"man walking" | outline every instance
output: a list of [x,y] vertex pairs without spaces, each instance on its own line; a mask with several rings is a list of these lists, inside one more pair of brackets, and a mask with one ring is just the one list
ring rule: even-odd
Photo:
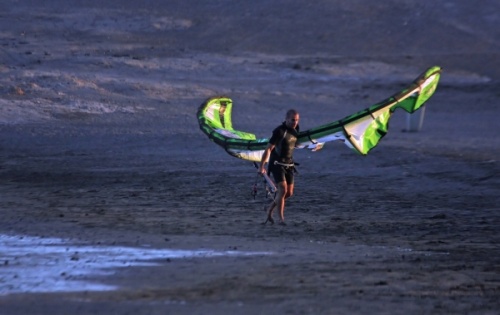
[[286,225],[284,217],[285,200],[293,195],[294,189],[294,170],[293,153],[296,143],[299,130],[299,114],[295,109],[289,109],[286,114],[285,120],[281,125],[274,129],[268,145],[263,153],[258,173],[262,174],[266,173],[265,166],[269,159],[268,168],[268,173],[272,175],[277,186],[277,193],[275,198],[267,209],[267,218],[264,224],[268,222],[274,225],[273,211],[277,205],[281,225]]

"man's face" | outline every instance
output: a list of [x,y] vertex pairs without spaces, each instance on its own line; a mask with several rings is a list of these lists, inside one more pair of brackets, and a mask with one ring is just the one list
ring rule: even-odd
[[287,116],[286,121],[286,125],[290,128],[294,128],[294,129],[298,126],[299,120],[299,114],[294,114],[296,115],[291,115]]

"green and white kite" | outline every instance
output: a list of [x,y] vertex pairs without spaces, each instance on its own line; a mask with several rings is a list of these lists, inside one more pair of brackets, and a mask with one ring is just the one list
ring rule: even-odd
[[[309,130],[299,132],[297,143],[297,148],[306,148],[315,151],[321,149],[326,142],[340,140],[360,154],[365,155],[378,144],[380,140],[388,132],[388,123],[392,114],[398,107],[411,114],[418,110],[435,92],[440,77],[441,67],[435,66],[430,68],[422,74],[407,88],[380,102],[366,109],[344,118]],[[260,160],[269,140],[268,138],[258,138],[253,134],[233,129],[231,117],[233,103],[229,97],[213,97],[205,101],[200,107],[197,113],[198,120],[201,130],[214,142],[223,148],[232,156],[245,160],[256,162]]]

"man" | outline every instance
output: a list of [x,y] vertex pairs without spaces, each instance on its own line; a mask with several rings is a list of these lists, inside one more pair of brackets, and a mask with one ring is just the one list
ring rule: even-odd
[[281,225],[286,225],[284,217],[285,200],[293,195],[294,189],[294,171],[293,152],[296,144],[299,128],[299,115],[296,110],[290,109],[286,114],[285,121],[279,126],[275,128],[267,146],[262,156],[259,171],[260,175],[266,173],[265,165],[269,159],[268,171],[273,177],[277,186],[277,193],[274,200],[267,209],[267,218],[264,224],[269,222],[274,225],[273,211],[277,205]]

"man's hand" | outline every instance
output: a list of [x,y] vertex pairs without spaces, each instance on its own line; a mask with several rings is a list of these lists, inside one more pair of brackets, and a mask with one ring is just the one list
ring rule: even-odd
[[266,171],[263,164],[262,163],[258,170],[258,174],[261,175],[267,174],[266,173]]

